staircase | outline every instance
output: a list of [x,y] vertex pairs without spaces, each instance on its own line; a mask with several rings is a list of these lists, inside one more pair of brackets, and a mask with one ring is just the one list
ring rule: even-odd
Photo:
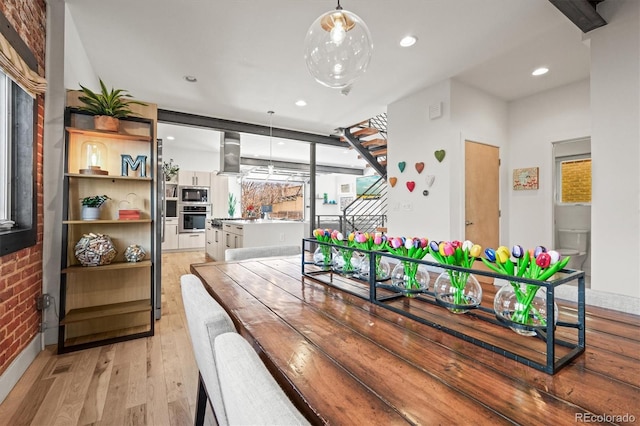
[[374,117],[349,127],[340,129],[343,135],[341,139],[346,142],[354,149],[358,152],[360,157],[365,159],[374,170],[382,177],[386,179],[387,169],[387,117],[385,112]]
[[378,231],[385,230],[387,218],[387,186],[385,178],[380,177],[351,203],[345,207],[342,213],[342,232],[346,235],[351,232],[359,231],[371,233]]

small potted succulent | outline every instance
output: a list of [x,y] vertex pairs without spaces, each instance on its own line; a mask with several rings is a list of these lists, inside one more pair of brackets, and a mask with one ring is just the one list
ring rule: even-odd
[[132,97],[127,90],[113,88],[109,91],[103,81],[100,79],[101,92],[96,93],[84,86],[80,85],[82,94],[78,99],[85,104],[78,109],[88,112],[94,115],[94,125],[97,130],[101,130],[117,132],[119,128],[119,119],[135,114],[129,109],[132,104],[143,105],[148,105],[142,102],[128,99]]
[[82,207],[82,212],[81,214],[82,220],[98,220],[100,215],[100,208],[106,201],[110,199],[107,195],[97,195],[95,196],[84,197],[81,201]]

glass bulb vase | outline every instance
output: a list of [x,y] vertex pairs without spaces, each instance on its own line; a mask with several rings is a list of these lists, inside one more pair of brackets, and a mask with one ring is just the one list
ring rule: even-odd
[[359,270],[361,263],[361,256],[356,252],[352,250],[346,249],[338,249],[333,258],[332,263],[332,267],[334,271],[343,275],[350,276],[355,274]]
[[494,310],[497,319],[508,326],[516,333],[525,336],[535,336],[538,330],[546,330],[548,323],[548,318],[552,319],[554,326],[557,321],[558,313],[558,308],[554,301],[554,312],[548,316],[546,290],[544,287],[521,283],[512,282],[502,287],[496,294],[494,298]]
[[319,245],[314,252],[313,257],[313,262],[315,265],[323,267],[323,269],[328,270],[332,269],[333,257],[338,253],[332,246],[324,245]]
[[425,267],[416,262],[402,261],[393,268],[391,273],[392,285],[400,289],[408,297],[415,297],[415,294],[425,292],[428,288],[429,281],[430,279],[429,274]]
[[458,314],[464,313],[479,306],[482,300],[482,288],[475,276],[468,272],[450,270],[446,270],[439,275],[434,284],[434,292],[437,303],[447,308],[450,312]]
[[[376,274],[375,281],[385,281],[389,279],[391,275],[391,267],[387,261],[384,257],[379,255],[375,255],[375,264]],[[365,280],[369,281],[370,269],[370,259],[369,254],[365,254],[361,261],[359,270],[358,274],[359,278]]]

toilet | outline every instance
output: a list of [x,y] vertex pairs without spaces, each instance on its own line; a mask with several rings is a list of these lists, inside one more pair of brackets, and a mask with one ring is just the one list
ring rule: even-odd
[[557,251],[559,252],[562,257],[571,256],[571,259],[567,266],[568,269],[581,270],[588,254],[589,246],[589,230],[583,229],[558,229]]

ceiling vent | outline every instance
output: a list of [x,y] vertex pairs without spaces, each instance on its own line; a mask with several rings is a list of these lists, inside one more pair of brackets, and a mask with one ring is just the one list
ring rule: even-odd
[[235,175],[240,174],[240,134],[235,132],[221,132],[220,151],[220,174]]

